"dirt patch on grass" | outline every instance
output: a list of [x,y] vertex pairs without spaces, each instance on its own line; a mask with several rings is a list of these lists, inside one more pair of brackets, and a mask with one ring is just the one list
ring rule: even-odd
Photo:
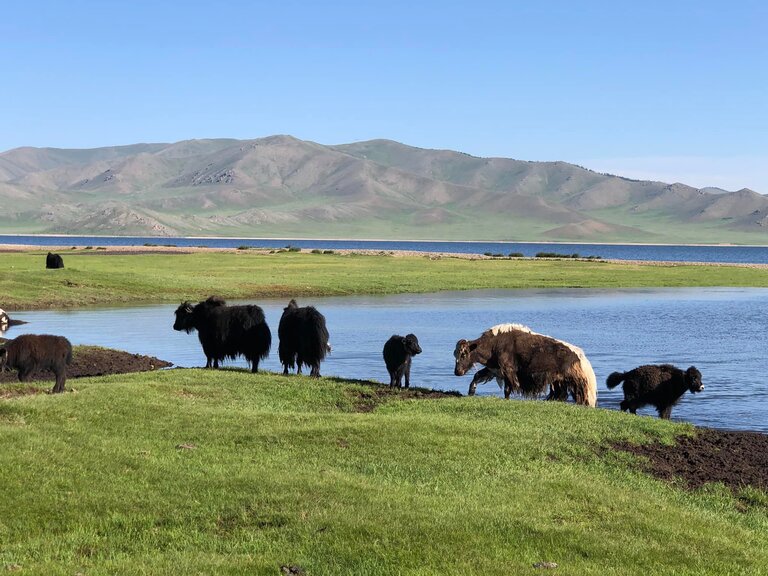
[[671,447],[659,444],[635,445],[625,443],[613,444],[614,448],[645,457],[643,468],[657,477],[669,480],[680,479],[691,489],[699,487],[707,483],[722,483],[736,492],[748,485],[768,492],[768,435],[755,432],[738,432],[707,429],[699,429],[694,436],[683,436],[677,439],[677,443]]
[[348,390],[347,394],[352,400],[354,412],[372,412],[378,407],[388,402],[402,400],[441,399],[462,396],[456,391],[442,391],[420,388],[394,388],[373,382],[358,381],[354,383],[365,384],[366,389],[362,390],[356,389]]
[[[150,356],[146,356],[113,349],[87,346],[76,346],[73,351],[73,359],[67,370],[67,378],[75,378],[148,371],[172,366],[172,363]],[[0,383],[18,382],[17,371],[5,370],[7,371],[0,373]],[[44,371],[33,374],[32,379],[36,381],[50,381],[55,378],[50,371]]]

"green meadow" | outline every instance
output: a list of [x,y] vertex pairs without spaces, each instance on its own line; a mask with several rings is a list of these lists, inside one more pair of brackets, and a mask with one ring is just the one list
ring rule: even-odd
[[[762,574],[768,565],[768,497],[750,490],[734,495],[718,485],[692,492],[643,474],[635,458],[609,448],[613,441],[673,443],[675,435],[692,433],[690,426],[568,404],[486,398],[398,399],[396,395],[378,399],[373,384],[228,370],[183,369],[69,381],[76,390],[59,395],[27,394],[33,387],[12,386],[13,398],[0,401],[0,483],[0,569],[23,574],[280,574],[291,568],[305,574],[496,574],[641,575]],[[537,562],[556,562],[557,569],[533,569]]]
[[1,306],[7,310],[72,307],[114,304],[176,302],[187,299],[198,300],[214,294],[229,298],[289,297],[369,294],[421,293],[447,290],[545,288],[601,288],[729,286],[751,287],[768,286],[768,269],[709,265],[643,264],[547,259],[464,259],[451,257],[322,254],[283,252],[270,254],[247,250],[224,252],[209,251],[183,254],[99,254],[99,249],[60,251],[64,259],[65,269],[45,270],[45,252],[0,253],[0,292],[4,298]]

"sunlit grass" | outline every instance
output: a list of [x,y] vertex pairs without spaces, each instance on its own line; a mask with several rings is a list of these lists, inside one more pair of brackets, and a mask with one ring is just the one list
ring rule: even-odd
[[0,291],[4,296],[3,307],[10,310],[39,307],[66,307],[124,303],[175,302],[218,294],[230,298],[409,293],[492,288],[600,288],[714,286],[768,286],[768,269],[709,265],[642,264],[542,259],[471,260],[445,257],[438,258],[296,253],[261,254],[251,250],[186,254],[154,254],[112,255],[98,254],[95,248],[90,251],[61,251],[65,264],[62,270],[44,269],[45,252],[0,253]]
[[174,370],[67,382],[78,391],[0,400],[0,483],[0,566],[27,574],[278,574],[280,565],[300,566],[309,574],[530,574],[535,561],[557,562],[560,574],[759,574],[768,560],[768,516],[758,497],[747,509],[725,490],[688,492],[641,474],[631,456],[604,449],[613,440],[672,442],[675,435],[691,431],[690,426],[565,404],[483,398],[390,401],[365,414],[354,411],[361,394],[370,393],[371,385],[236,371]]

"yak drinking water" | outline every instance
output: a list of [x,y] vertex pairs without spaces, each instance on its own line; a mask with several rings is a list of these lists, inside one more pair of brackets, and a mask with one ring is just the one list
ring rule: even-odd
[[570,393],[576,403],[595,407],[597,402],[597,391],[596,380],[592,366],[581,349],[571,344],[533,332],[527,327],[517,324],[502,324],[485,331],[479,338],[470,341],[458,340],[454,353],[456,361],[454,373],[458,376],[466,374],[476,362],[486,367],[476,375],[470,388],[470,394],[474,392],[473,387],[480,381],[487,381],[495,378],[503,380],[505,398],[509,398],[512,391],[527,396],[538,396],[549,390],[548,399],[565,401]]
[[271,346],[271,332],[266,322],[263,311],[259,306],[253,305],[227,306],[223,299],[213,296],[193,306],[190,302],[183,302],[175,312],[175,320],[173,328],[178,331],[192,332],[197,329],[200,342],[207,359],[206,368],[219,368],[219,363],[227,359],[235,359],[241,355],[250,363],[252,372],[257,373],[259,362],[268,356]]
[[311,369],[310,376],[320,377],[320,364],[330,350],[328,342],[329,334],[326,325],[325,317],[313,306],[298,307],[296,300],[292,299],[284,309],[278,328],[279,342],[278,354],[286,375],[296,366],[297,374],[301,374],[302,364],[306,364]]
[[654,405],[661,419],[670,419],[672,408],[687,390],[693,393],[701,392],[704,388],[700,371],[693,366],[684,371],[670,364],[661,365],[644,365],[627,372],[613,372],[607,379],[607,387],[611,390],[623,381],[624,400],[620,404],[621,410],[636,414],[637,409],[648,404]]
[[35,372],[44,370],[53,371],[56,381],[51,393],[59,393],[64,391],[66,378],[66,369],[72,360],[72,347],[69,341],[63,336],[26,334],[9,341],[0,350],[0,370],[4,370],[6,366],[17,370],[19,381],[29,381]]
[[404,337],[399,335],[392,335],[385,344],[382,352],[386,367],[390,376],[390,387],[401,387],[403,376],[405,380],[405,388],[409,388],[410,384],[410,372],[412,357],[422,352],[417,337],[413,334],[409,334]]

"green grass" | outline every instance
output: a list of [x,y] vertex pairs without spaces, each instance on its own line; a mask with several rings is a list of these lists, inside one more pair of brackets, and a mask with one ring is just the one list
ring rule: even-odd
[[676,435],[693,431],[690,426],[565,404],[480,398],[390,401],[370,413],[355,413],[356,396],[372,388],[327,378],[318,380],[238,371],[174,370],[67,382],[78,390],[55,396],[43,394],[0,400],[0,568],[27,574],[279,574],[280,565],[298,565],[309,574],[532,574],[535,561],[557,562],[556,575],[761,574],[768,565],[768,515],[764,498],[737,498],[721,487],[690,492],[644,475],[631,456],[602,448],[616,440],[672,442]]
[[260,254],[252,250],[180,254],[104,255],[95,249],[84,251],[60,250],[66,266],[60,270],[46,270],[44,266],[45,252],[0,253],[0,291],[3,308],[10,310],[49,307],[77,307],[104,304],[164,302],[178,302],[185,299],[196,300],[215,294],[230,298],[289,297],[333,295],[407,293],[494,288],[562,288],[699,287],[722,286],[755,287],[768,286],[768,269],[719,266],[657,265],[559,260],[472,260],[451,258],[405,257],[296,253]]

